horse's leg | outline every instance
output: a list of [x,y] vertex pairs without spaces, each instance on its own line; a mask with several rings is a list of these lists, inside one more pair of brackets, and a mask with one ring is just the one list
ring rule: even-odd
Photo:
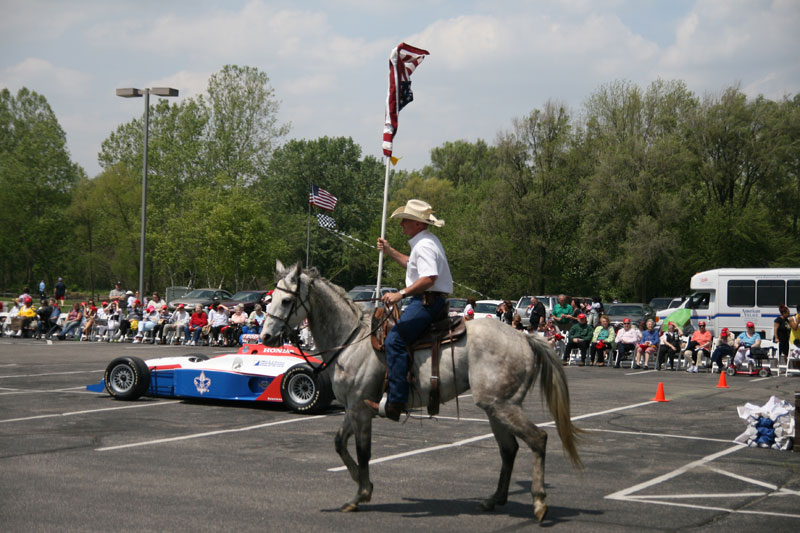
[[505,425],[514,435],[527,443],[533,452],[532,493],[535,517],[540,521],[544,518],[548,508],[544,502],[546,495],[544,484],[545,459],[547,439],[548,435],[545,431],[539,428],[527,418],[521,407],[517,405],[502,404],[489,406],[486,410],[490,418],[496,417],[499,424]]
[[511,476],[515,459],[519,446],[517,440],[507,426],[501,423],[491,415],[489,419],[493,433],[500,449],[500,453],[502,461],[501,471],[496,492],[486,500],[481,503],[481,509],[485,511],[490,511],[494,509],[495,505],[504,505],[507,500],[508,493]]
[[340,456],[348,470],[354,482],[358,482],[359,478],[358,467],[348,450],[348,442],[353,433],[353,428],[350,420],[350,416],[346,411],[342,425],[338,431],[335,438],[335,449]]
[[342,512],[350,512],[357,511],[359,503],[370,502],[373,489],[369,476],[369,461],[371,457],[371,437],[372,413],[364,407],[352,410],[350,419],[353,433],[355,434],[357,465],[353,464],[352,468],[348,462],[353,463],[352,457],[347,452],[347,458],[340,452],[353,478],[358,484],[358,490],[354,498],[349,502],[343,505],[341,509]]

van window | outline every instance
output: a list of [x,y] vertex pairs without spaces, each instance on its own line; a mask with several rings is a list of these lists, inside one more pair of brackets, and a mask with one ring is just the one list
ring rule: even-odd
[[786,305],[794,308],[800,305],[800,280],[787,280],[787,292]]
[[751,307],[755,306],[755,280],[729,280],[728,284],[727,299],[729,307]]
[[709,309],[710,293],[706,292],[699,292],[690,296],[685,306],[686,309]]
[[785,302],[785,280],[759,280],[757,284],[757,305],[760,307],[776,307]]

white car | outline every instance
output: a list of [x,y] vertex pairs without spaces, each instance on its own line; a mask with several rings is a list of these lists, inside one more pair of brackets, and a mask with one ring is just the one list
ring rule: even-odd
[[485,318],[492,318],[496,320],[500,320],[496,313],[497,308],[504,300],[478,300],[474,307],[474,319]]

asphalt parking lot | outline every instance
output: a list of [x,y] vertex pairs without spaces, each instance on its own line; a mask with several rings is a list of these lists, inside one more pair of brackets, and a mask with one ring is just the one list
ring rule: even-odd
[[[535,527],[530,496],[531,453],[520,447],[508,503],[488,514],[478,510],[478,502],[494,491],[501,461],[484,413],[466,395],[460,399],[460,421],[453,401],[444,406],[436,420],[417,415],[400,424],[378,419],[374,424],[371,475],[375,488],[372,501],[350,515],[337,510],[357,489],[343,468],[332,444],[343,414],[336,406],[318,417],[297,415],[280,406],[148,399],[126,403],[84,390],[85,385],[99,381],[106,364],[121,353],[150,358],[201,350],[223,354],[217,349],[63,342],[48,345],[38,341],[0,339],[0,522],[4,531],[288,531],[384,531],[414,528],[421,531],[514,531]],[[716,388],[719,375],[568,366],[573,417],[586,432],[579,450],[586,467],[581,473],[570,466],[536,388],[525,402],[532,418],[549,429],[546,478],[549,512],[541,527],[570,531],[681,530],[726,531],[797,531],[800,527],[800,453],[740,447],[731,441],[746,428],[735,408],[747,402],[762,405],[772,394],[793,403],[800,378],[728,377],[728,389]],[[661,381],[669,403],[651,402]]]

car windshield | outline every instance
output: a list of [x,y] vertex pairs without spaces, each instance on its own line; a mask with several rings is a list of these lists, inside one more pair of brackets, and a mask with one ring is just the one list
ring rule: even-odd
[[365,290],[352,290],[347,294],[352,300],[357,301],[362,301],[371,300],[373,296],[373,291]]
[[518,303],[517,308],[527,308],[531,303],[531,298],[529,297],[522,297]]
[[606,307],[606,313],[611,316],[643,316],[643,311],[642,307],[634,305],[610,305]]
[[650,303],[651,307],[656,307],[656,308],[668,306],[672,300],[671,298],[653,298]]
[[482,303],[477,303],[475,307],[475,313],[495,313],[497,308],[497,304],[484,302]]
[[240,291],[233,295],[230,299],[242,302],[254,302],[259,300],[261,296],[261,292],[244,291]]
[[210,290],[196,289],[185,294],[182,298],[197,298],[201,299],[205,298],[210,299],[213,297],[214,291]]
[[466,306],[466,299],[460,298],[449,298],[450,311],[462,311]]

